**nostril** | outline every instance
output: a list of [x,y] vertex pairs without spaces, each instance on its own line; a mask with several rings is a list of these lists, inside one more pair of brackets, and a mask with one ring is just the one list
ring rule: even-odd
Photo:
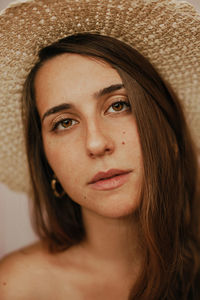
[[105,153],[109,154],[112,153],[112,149],[108,147],[104,149],[101,150],[103,151],[95,151],[97,152],[93,151],[90,151],[89,154],[90,157],[93,158],[97,156],[101,156],[105,155]]

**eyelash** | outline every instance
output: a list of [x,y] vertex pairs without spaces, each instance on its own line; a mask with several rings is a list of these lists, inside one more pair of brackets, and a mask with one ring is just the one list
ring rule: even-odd
[[[74,121],[73,119],[67,118],[61,118],[60,120],[54,123],[53,123],[51,131],[55,131],[57,130],[59,125],[63,122],[70,121]],[[113,106],[117,104],[119,104],[119,103],[124,105],[123,107],[123,109],[125,105],[127,109],[126,110],[131,110],[130,103],[127,101],[120,100],[118,101],[117,101],[111,104],[107,110],[107,111]],[[65,129],[64,128],[64,126],[62,130],[67,130],[71,128],[72,124],[71,126]],[[116,111],[114,112],[120,113],[124,111],[125,110],[120,110],[121,111]]]

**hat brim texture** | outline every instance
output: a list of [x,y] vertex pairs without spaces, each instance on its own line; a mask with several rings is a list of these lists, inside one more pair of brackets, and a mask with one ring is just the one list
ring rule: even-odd
[[0,116],[0,181],[8,185],[11,189],[28,192],[30,188],[30,184],[26,159],[21,116],[21,95],[24,82],[29,72],[37,60],[37,54],[40,49],[63,37],[82,32],[98,33],[116,38],[132,46],[148,58],[163,77],[172,87],[182,101],[188,122],[198,148],[200,148],[200,27],[200,16],[191,5],[185,2],[169,0],[56,0],[29,0],[13,4],[1,13],[0,18],[0,105],[1,109]]

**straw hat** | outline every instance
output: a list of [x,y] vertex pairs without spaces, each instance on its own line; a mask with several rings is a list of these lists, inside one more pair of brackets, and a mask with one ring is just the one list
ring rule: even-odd
[[14,4],[0,13],[0,149],[0,180],[12,189],[20,191],[29,191],[30,185],[24,143],[21,116],[21,93],[26,76],[37,60],[37,54],[39,49],[63,37],[80,32],[86,32],[97,33],[114,37],[132,46],[148,58],[163,77],[170,84],[181,100],[185,110],[187,119],[198,148],[200,149],[200,16],[190,4],[174,0],[29,0]]

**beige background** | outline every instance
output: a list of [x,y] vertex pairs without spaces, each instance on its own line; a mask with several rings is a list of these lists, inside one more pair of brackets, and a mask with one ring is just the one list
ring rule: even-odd
[[[17,193],[12,192],[4,185],[0,184],[0,257],[4,256],[3,255],[21,247],[34,241],[36,238],[31,228],[29,216],[28,204],[28,200],[25,195]],[[7,5],[14,1],[8,0],[0,0],[0,10],[4,9]],[[200,12],[200,0],[187,0],[198,8]]]

